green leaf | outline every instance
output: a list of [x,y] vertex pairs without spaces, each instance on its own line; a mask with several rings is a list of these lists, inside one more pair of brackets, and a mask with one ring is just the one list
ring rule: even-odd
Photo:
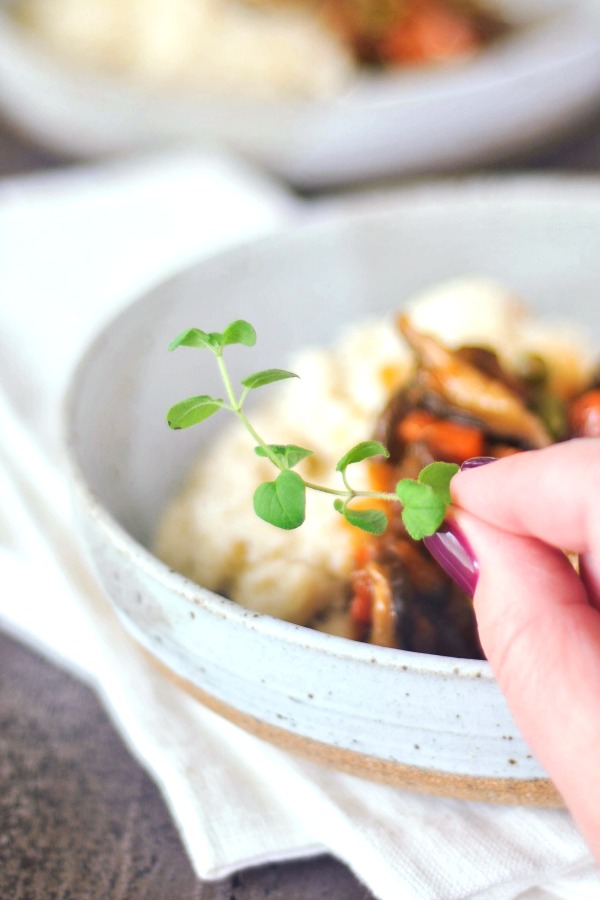
[[190,427],[203,421],[218,411],[224,404],[223,400],[211,397],[207,395],[203,395],[183,400],[171,407],[167,414],[167,421],[170,428],[175,429],[182,429]]
[[253,389],[279,381],[292,378],[298,378],[296,374],[286,370],[278,369],[266,369],[250,375],[241,382],[242,386]]
[[451,499],[449,487],[452,477],[458,472],[460,467],[456,463],[438,462],[434,462],[423,468],[418,475],[418,482],[425,484],[430,485],[447,504],[451,503]]
[[346,505],[338,498],[334,502],[334,506],[344,517],[349,524],[371,534],[380,535],[384,533],[388,524],[388,519],[384,512],[380,510],[370,509],[354,509]]
[[224,331],[222,337],[222,346],[233,344],[241,344],[248,347],[254,346],[257,338],[255,330],[251,324],[244,320],[236,320],[227,326]]
[[449,485],[452,478],[459,470],[459,465],[443,462],[434,462],[421,470],[417,480],[404,478],[396,485],[396,493],[403,506],[401,516],[409,535],[417,541],[436,532],[444,520],[447,508],[451,501]]
[[446,504],[443,500],[430,485],[421,483],[410,478],[403,478],[396,486],[396,492],[402,505],[402,520],[409,534],[414,540],[419,541],[427,535],[435,533],[443,522],[446,514]]
[[167,347],[171,351],[181,346],[185,346],[197,348],[208,348],[212,350],[218,349],[223,346],[223,337],[220,333],[214,332],[208,333],[196,328],[189,328],[176,337]]
[[305,516],[306,486],[302,478],[295,472],[285,469],[279,473],[275,481],[267,482],[260,484],[255,491],[253,500],[255,513],[263,520],[277,527],[288,530],[297,528],[304,522]]
[[[267,446],[286,469],[292,469],[303,459],[313,454],[313,451],[294,445],[278,445],[272,444]],[[267,454],[263,447],[257,446],[254,451],[258,456],[267,457]]]
[[389,457],[389,453],[383,444],[377,441],[363,441],[351,448],[338,462],[336,466],[336,470],[342,472],[351,464],[359,462],[367,458],[381,455],[385,457]]

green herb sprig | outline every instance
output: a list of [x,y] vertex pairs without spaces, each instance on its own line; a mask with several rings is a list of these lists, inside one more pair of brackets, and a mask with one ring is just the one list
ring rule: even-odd
[[194,328],[186,329],[169,344],[168,350],[184,347],[207,349],[215,356],[225,390],[224,399],[202,394],[176,403],[167,413],[167,423],[173,429],[183,429],[202,422],[222,409],[234,414],[256,442],[255,453],[269,459],[279,471],[274,480],[261,483],[255,490],[253,501],[255,513],[268,523],[283,529],[295,529],[305,521],[307,489],[332,495],[334,508],[352,525],[368,533],[379,535],[387,529],[387,515],[380,509],[365,509],[352,504],[357,498],[400,502],[403,522],[410,536],[418,540],[437,531],[445,517],[450,498],[449,483],[459,467],[452,463],[435,462],[425,467],[416,479],[400,479],[394,493],[361,490],[352,487],[348,470],[354,465],[372,457],[389,457],[389,451],[378,441],[363,441],[351,448],[335,465],[342,485],[337,489],[305,480],[295,469],[300,462],[314,453],[309,449],[289,444],[282,445],[266,443],[245,414],[244,404],[250,391],[281,381],[297,377],[293,372],[274,368],[258,371],[244,378],[237,394],[224,359],[224,351],[227,346],[237,344],[252,348],[256,342],[256,332],[251,324],[243,320],[236,320],[227,326],[223,332],[207,332]]

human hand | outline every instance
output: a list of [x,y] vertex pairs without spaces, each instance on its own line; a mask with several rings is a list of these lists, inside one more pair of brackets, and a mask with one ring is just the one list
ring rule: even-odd
[[[441,538],[429,539],[428,545],[438,560],[443,555],[465,587],[474,587],[474,604],[482,646],[521,733],[557,787],[596,858],[600,862],[600,807],[597,787],[600,781],[600,438],[583,438],[512,456],[456,474],[450,485],[456,511],[450,526],[467,552],[462,561],[448,560],[448,544]],[[564,550],[579,554],[580,575],[573,567]]]

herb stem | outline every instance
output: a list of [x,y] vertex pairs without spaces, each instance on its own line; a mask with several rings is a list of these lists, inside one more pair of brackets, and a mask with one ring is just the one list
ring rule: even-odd
[[277,468],[281,470],[284,468],[280,461],[250,422],[240,407],[236,407],[233,411],[256,442],[263,450],[268,458]]
[[363,490],[355,490],[351,488],[343,489],[336,489],[308,481],[305,481],[306,488],[336,496],[343,498],[348,502],[356,498],[377,499],[399,502],[399,498],[395,493],[391,493]]
[[224,360],[222,351],[215,353],[219,369],[230,403],[230,409],[238,418],[256,442],[257,444],[261,446],[270,461],[280,469],[282,468],[280,461],[261,437],[252,425],[242,410],[243,403],[248,392],[247,388],[244,390],[239,399],[236,397],[229,372]]
[[214,352],[221,375],[232,410],[237,413],[241,411],[241,401],[238,400],[235,394],[229,373],[223,357],[222,351],[218,352]]
[[341,473],[343,482],[351,499],[355,492],[351,487],[347,479],[347,472],[344,468]]

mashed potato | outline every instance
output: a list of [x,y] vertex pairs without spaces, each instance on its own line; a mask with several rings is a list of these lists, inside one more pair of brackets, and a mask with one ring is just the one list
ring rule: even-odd
[[[333,508],[330,496],[308,491],[306,523],[296,531],[281,531],[255,517],[251,498],[258,483],[274,477],[273,465],[253,454],[253,440],[235,421],[198,461],[179,494],[166,511],[157,536],[155,550],[164,561],[193,580],[252,609],[301,624],[309,623],[344,634],[341,612],[346,602],[356,533]],[[302,463],[304,476],[321,483],[340,486],[334,464],[351,446],[372,436],[377,419],[394,389],[403,383],[411,369],[411,356],[391,317],[348,329],[331,349],[312,349],[300,354],[290,367],[302,377],[285,383],[271,395],[273,399],[252,419],[268,443],[293,443],[314,449],[315,455]],[[521,300],[494,283],[472,279],[447,282],[413,298],[407,307],[412,324],[421,332],[429,333],[452,346],[473,343],[495,349],[508,367],[516,368],[525,353],[534,352],[545,360],[554,387],[564,394],[582,389],[590,375],[591,356],[581,341],[563,328],[544,326],[530,316]],[[360,465],[352,472],[355,485],[360,486]]]

